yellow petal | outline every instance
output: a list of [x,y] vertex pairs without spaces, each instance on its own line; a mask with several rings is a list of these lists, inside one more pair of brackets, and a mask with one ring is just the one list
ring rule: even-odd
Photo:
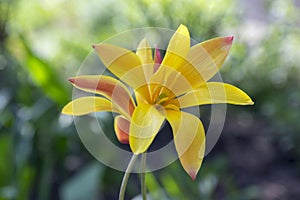
[[129,133],[130,123],[126,118],[121,115],[119,115],[115,117],[114,122],[114,127],[117,138],[120,143],[124,144],[128,144],[129,142]]
[[240,89],[232,85],[224,83],[214,82],[208,82],[207,84],[203,85],[197,89],[193,90],[182,96],[178,98],[179,103],[181,108],[183,108],[197,105],[212,104],[226,103],[238,105],[253,105],[254,103],[248,95]]
[[166,53],[164,58],[162,62],[162,66],[168,66],[173,68],[176,69],[180,66],[181,66],[185,59],[190,49],[190,37],[189,32],[186,26],[182,25],[180,25],[172,37],[168,45]]
[[82,97],[74,100],[65,105],[62,111],[63,114],[72,115],[78,116],[88,114],[93,112],[106,111],[116,111],[114,110],[112,105],[111,102],[104,98],[100,97],[90,96],[85,96],[87,97]]
[[144,38],[139,44],[136,53],[139,56],[142,63],[144,72],[147,81],[148,80],[149,80],[153,73],[153,67],[154,67],[153,63],[152,50],[146,38]]
[[[152,50],[147,40],[144,38],[139,44],[137,49],[136,54],[140,57],[142,64],[145,78],[148,83],[153,74],[154,63],[152,55]],[[149,100],[150,98],[150,94],[148,86],[146,84],[142,86],[138,88],[137,87],[135,91],[136,93],[136,98],[138,103],[144,102]]]
[[125,116],[129,119],[132,114],[135,107],[135,104],[127,88],[120,81],[108,76],[88,75],[86,76],[80,76],[72,78],[69,79],[72,84],[77,88],[87,92],[96,93],[104,96],[108,98],[120,111]]
[[131,149],[134,154],[137,154],[145,152],[151,144],[158,132],[161,126],[164,121],[164,118],[156,108],[154,105],[146,104],[141,104],[136,107],[133,114],[130,126],[130,134],[129,141]]
[[190,39],[189,32],[186,26],[180,25],[179,27],[172,37],[169,43],[166,53],[162,62],[158,69],[152,78],[150,82],[161,85],[166,87],[170,90],[177,95],[180,95],[191,89],[190,83],[182,73],[178,69],[186,63],[186,57],[190,49]]
[[[155,85],[163,86],[169,90],[177,96],[179,96],[193,89],[191,85],[188,80],[184,77],[182,73],[170,67],[164,66],[161,65],[158,70],[153,76],[149,82]],[[167,93],[166,91],[162,91],[159,93],[164,94],[162,93]],[[153,91],[151,88],[151,93],[153,93]]]
[[145,85],[141,87],[135,90],[134,89],[135,95],[135,97],[138,105],[141,104],[150,103],[151,101],[150,95],[149,92],[149,87],[150,89],[149,85]]
[[179,157],[181,164],[186,172],[190,175],[193,180],[195,180],[197,174],[201,166],[204,157],[205,149],[205,131],[201,122],[197,117],[189,113],[172,110],[167,110],[167,115],[166,117],[172,128],[173,133],[174,137],[174,141],[175,147]]
[[[205,82],[202,76],[196,68],[190,63],[187,60],[177,69],[178,73],[179,71],[184,78],[189,82],[191,88],[192,87],[194,89],[198,87]],[[188,91],[187,89],[186,91]]]
[[139,44],[137,49],[136,54],[140,57],[142,64],[149,64],[153,63],[152,52],[152,50],[146,38],[144,38]]
[[195,67],[205,81],[209,80],[209,79],[215,75],[224,62],[229,52],[233,40],[233,36],[229,36],[231,37],[223,37],[211,39],[191,47],[191,48],[187,57],[188,62]]
[[123,81],[134,89],[138,88],[147,83],[145,78],[141,60],[140,60],[139,56],[134,53],[133,52],[123,48],[107,44],[98,44],[93,46],[104,65],[114,74],[121,80]]

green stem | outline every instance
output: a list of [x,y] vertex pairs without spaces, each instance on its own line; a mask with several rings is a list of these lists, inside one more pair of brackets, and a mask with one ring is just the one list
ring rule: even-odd
[[135,162],[138,156],[137,154],[133,154],[133,155],[128,164],[127,168],[123,177],[123,179],[121,184],[119,196],[119,200],[124,200],[125,194],[126,189],[129,177]]
[[144,153],[142,154],[141,163],[141,186],[142,198],[143,200],[147,200],[147,194],[146,185],[145,178],[146,162],[146,153]]

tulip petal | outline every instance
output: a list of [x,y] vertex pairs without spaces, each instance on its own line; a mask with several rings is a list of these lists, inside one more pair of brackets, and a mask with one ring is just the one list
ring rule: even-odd
[[136,54],[137,55],[139,56],[142,63],[143,64],[149,64],[153,63],[152,52],[152,50],[146,38],[144,38],[139,44],[137,49]]
[[74,100],[70,102],[66,105],[64,107],[62,110],[62,113],[65,114],[70,115],[79,116],[95,112],[104,111],[116,111],[113,107],[110,101],[104,98],[100,97],[90,96],[85,96],[87,97],[82,97]]
[[134,89],[135,95],[135,97],[138,105],[139,104],[149,103],[151,102],[150,91],[149,93],[150,87],[149,85],[145,85],[141,87],[135,90]]
[[144,153],[148,148],[151,144],[160,129],[160,128],[164,121],[164,118],[154,105],[146,104],[141,104],[136,107],[133,114],[130,126],[129,142],[131,149],[134,154]]
[[126,118],[121,115],[119,115],[115,117],[114,122],[114,127],[118,141],[123,144],[128,144],[129,142],[129,133],[130,123]]
[[[173,68],[161,65],[158,70],[153,76],[150,81],[153,84],[163,86],[169,90],[177,96],[179,96],[193,89],[186,77],[184,77],[182,73],[178,71]],[[166,93],[168,93],[165,91],[161,91],[161,94]],[[153,91],[150,92],[153,93]]]
[[154,73],[158,70],[160,65],[161,65],[162,59],[161,53],[160,52],[158,48],[156,46],[155,50],[154,59],[154,66],[153,73]]
[[248,95],[240,89],[232,85],[224,83],[214,82],[208,82],[207,84],[203,85],[197,89],[193,90],[182,96],[178,98],[179,103],[181,108],[183,108],[198,105],[211,104],[215,104],[226,103],[238,105],[253,105],[254,103]]
[[89,75],[85,76],[80,76],[72,78],[69,79],[72,84],[77,88],[87,92],[96,93],[104,96],[107,98],[119,109],[120,113],[121,113],[129,119],[132,114],[135,107],[135,104],[127,88],[119,81],[113,78],[108,76],[94,75]]
[[[190,63],[186,60],[177,70],[189,83],[191,88],[192,87],[194,89],[198,87],[205,82],[204,79],[197,69]],[[188,91],[187,89],[186,92]]]
[[195,180],[197,174],[201,166],[204,157],[205,149],[205,131],[201,122],[197,117],[189,113],[172,110],[167,110],[167,114],[166,117],[172,128],[173,133],[174,137],[174,141],[175,147],[177,152],[182,166],[186,172],[190,175],[193,180]]
[[98,54],[99,58],[108,69],[121,80],[127,84],[134,89],[138,88],[147,83],[146,82],[141,60],[138,55],[126,49],[108,44],[99,44],[97,45],[92,45]]
[[166,53],[162,62],[158,69],[154,75],[151,79],[151,83],[159,84],[164,86],[171,90],[171,91],[177,95],[180,95],[191,89],[189,81],[182,74],[178,69],[186,63],[186,57],[190,49],[190,39],[189,32],[186,26],[180,25],[179,27],[172,37],[169,43]]
[[147,40],[144,38],[139,44],[137,49],[136,54],[137,55],[139,56],[143,66],[144,74],[146,78],[146,80],[149,80],[153,73],[153,69],[154,65],[153,65],[154,63],[152,55],[152,50]]
[[167,50],[164,58],[161,64],[163,66],[167,66],[176,69],[180,66],[181,66],[189,52],[190,48],[190,37],[189,32],[186,26],[182,25],[180,25],[172,37],[167,48]]
[[187,56],[187,61],[188,59],[189,64],[193,65],[198,72],[205,81],[209,80],[210,79],[216,74],[223,64],[229,52],[233,40],[233,36],[229,36],[231,37],[222,37],[216,38],[203,42],[191,47],[191,48]]
[[[147,82],[148,82],[153,74],[154,63],[152,55],[152,50],[146,38],[144,38],[139,44],[137,49],[136,54],[140,57],[142,64],[145,78]],[[149,89],[147,84],[135,89],[137,102],[140,103],[147,101],[150,99],[150,94]]]

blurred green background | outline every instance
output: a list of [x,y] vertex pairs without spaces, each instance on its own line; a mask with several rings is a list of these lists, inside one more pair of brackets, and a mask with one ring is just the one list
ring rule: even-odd
[[[60,199],[64,200],[99,199],[116,199],[123,173],[109,168],[96,161],[83,146],[77,134],[71,117],[60,115],[62,106],[71,99],[72,88],[66,78],[74,76],[81,63],[91,50],[91,44],[100,42],[115,34],[130,29],[150,26],[168,28],[175,30],[181,23],[187,25],[194,40],[201,41],[219,36],[235,35],[232,49],[221,71],[224,81],[238,86],[247,92],[255,101],[255,105],[246,107],[228,106],[226,122],[222,135],[213,151],[207,156],[195,182],[191,181],[177,161],[166,168],[147,175],[147,186],[154,199],[217,199],[240,200],[261,199],[265,200],[286,199],[300,199],[300,50],[300,18],[299,1],[285,0],[216,0],[212,1],[204,0],[164,0],[160,1],[152,0],[113,1],[99,0],[81,1],[51,0],[0,0],[0,187],[0,199],[35,200]],[[139,176],[134,174],[130,177],[126,199],[137,198],[140,193]]]

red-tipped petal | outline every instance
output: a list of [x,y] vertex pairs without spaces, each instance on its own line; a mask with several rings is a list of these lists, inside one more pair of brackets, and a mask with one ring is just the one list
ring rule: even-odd
[[[201,76],[204,81],[208,81],[210,79],[216,74],[223,64],[230,50],[233,40],[233,36],[228,36],[230,37],[220,37],[211,39],[198,44],[191,47],[190,51],[187,57],[187,59],[191,65],[195,67],[195,68]],[[198,85],[202,85],[202,82],[199,82]]]
[[116,136],[119,142],[123,144],[128,144],[129,142],[129,134],[130,122],[122,116],[120,115],[115,118],[114,125]]
[[75,78],[70,78],[68,79],[73,85],[75,82]]
[[193,181],[195,181],[197,173],[197,171],[195,170],[190,170],[192,171],[188,171],[190,172],[188,173],[190,177],[191,177]]
[[205,149],[205,132],[202,124],[200,120],[195,116],[191,114],[182,111],[168,110],[167,109],[167,113],[166,117],[172,128],[174,138],[174,142],[175,146],[177,152],[182,166],[192,179],[195,180],[198,172],[200,168],[204,157]]
[[132,98],[127,88],[119,81],[111,77],[107,76],[88,75],[86,76],[81,76],[70,78],[69,81],[77,88],[87,92],[96,93],[104,96],[108,98],[120,111],[125,116],[129,118],[132,114],[134,110],[135,106],[134,100]]
[[234,37],[235,36],[230,36],[226,38],[225,39],[225,43],[230,44],[231,45],[233,41]]

